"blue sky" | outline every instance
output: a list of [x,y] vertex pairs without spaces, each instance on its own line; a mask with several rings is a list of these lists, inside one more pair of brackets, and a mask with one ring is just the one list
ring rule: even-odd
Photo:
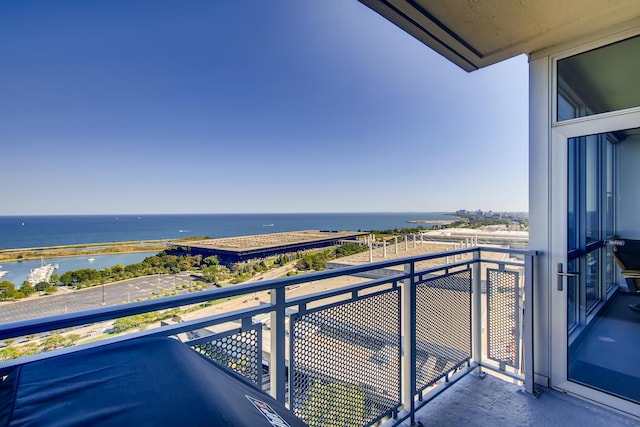
[[527,210],[528,83],[527,60],[522,56],[473,73],[464,72],[355,0],[186,0],[5,1],[0,2],[0,215],[51,214],[442,211],[461,209]]

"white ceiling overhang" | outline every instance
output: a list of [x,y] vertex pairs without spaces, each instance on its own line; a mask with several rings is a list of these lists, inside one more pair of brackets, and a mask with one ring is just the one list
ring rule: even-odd
[[521,54],[530,54],[581,38],[637,19],[640,15],[640,0],[429,0],[358,0],[465,70],[472,71]]

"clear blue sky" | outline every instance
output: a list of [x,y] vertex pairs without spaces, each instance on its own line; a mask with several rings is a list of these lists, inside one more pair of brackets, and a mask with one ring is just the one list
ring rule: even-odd
[[527,210],[528,150],[528,78],[526,57],[519,57],[473,73],[464,72],[355,0],[187,0],[5,1],[0,2],[0,215],[48,214],[442,211],[461,209]]

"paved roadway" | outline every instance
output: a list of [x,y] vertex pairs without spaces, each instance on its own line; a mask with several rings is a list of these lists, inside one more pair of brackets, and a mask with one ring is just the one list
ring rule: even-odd
[[154,293],[163,295],[167,292],[172,292],[176,289],[182,294],[188,292],[188,288],[182,289],[183,284],[190,284],[200,279],[183,274],[175,275],[158,275],[142,277],[80,290],[72,290],[62,287],[55,295],[47,296],[32,297],[26,300],[0,303],[0,323],[22,320],[96,308],[104,306],[110,306],[128,302],[132,302],[139,298],[145,299]]

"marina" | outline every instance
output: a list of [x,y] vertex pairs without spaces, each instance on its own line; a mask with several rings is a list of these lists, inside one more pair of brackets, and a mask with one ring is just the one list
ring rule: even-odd
[[[109,268],[115,265],[127,265],[140,262],[148,256],[155,255],[157,251],[145,252],[115,254],[103,255],[94,255],[95,261],[90,263],[85,255],[74,257],[46,258],[44,262],[60,267],[54,271],[57,274],[63,274],[68,271],[86,268],[90,268],[99,270],[103,268]],[[14,261],[3,263],[3,268],[0,272],[5,272],[8,274],[1,280],[7,280],[13,283],[19,288],[22,283],[27,280],[32,271],[42,266],[42,260],[34,260]]]
[[27,277],[26,281],[33,285],[43,282],[49,282],[54,270],[59,266],[51,264],[45,264],[43,258],[41,261],[41,266],[36,268],[32,269]]

